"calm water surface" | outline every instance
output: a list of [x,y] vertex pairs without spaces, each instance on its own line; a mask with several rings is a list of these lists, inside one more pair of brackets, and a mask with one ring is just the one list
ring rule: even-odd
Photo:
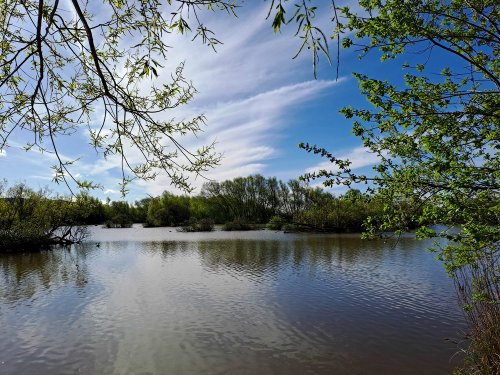
[[397,242],[362,241],[355,235],[284,234],[267,231],[245,232],[179,233],[169,228],[93,229],[91,241],[67,250],[0,256],[0,374],[16,375],[49,374],[396,374],[449,374],[458,360],[454,355],[459,348],[453,341],[462,337],[466,328],[456,300],[453,285],[434,256],[425,251],[425,244],[409,238]]

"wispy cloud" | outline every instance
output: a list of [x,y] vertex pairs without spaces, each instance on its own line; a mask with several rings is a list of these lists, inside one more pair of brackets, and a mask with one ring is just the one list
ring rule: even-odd
[[[343,81],[308,81],[284,86],[265,92],[261,92],[246,98],[220,103],[212,108],[207,108],[206,114],[209,121],[208,130],[191,145],[195,147],[208,142],[215,138],[217,151],[223,154],[221,165],[205,174],[209,179],[222,180],[262,172],[270,160],[278,155],[280,151],[276,146],[281,133],[286,129],[288,118],[287,114],[293,106],[314,98],[322,92]],[[157,181],[145,185],[149,194],[157,194],[168,185],[168,179],[160,177]],[[204,179],[198,179],[194,184],[197,188],[203,183]]]

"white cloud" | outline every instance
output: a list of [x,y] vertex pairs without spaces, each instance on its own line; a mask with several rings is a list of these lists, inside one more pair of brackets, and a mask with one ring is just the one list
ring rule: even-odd
[[2,149],[0,149],[0,157],[5,157],[7,154],[6,150]]

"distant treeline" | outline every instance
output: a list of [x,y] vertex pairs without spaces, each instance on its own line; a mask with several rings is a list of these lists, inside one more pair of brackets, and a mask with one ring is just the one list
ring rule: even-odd
[[[102,201],[87,194],[82,194],[70,198],[50,195],[47,191],[34,191],[22,183],[8,188],[6,181],[0,181],[0,250],[35,248],[56,244],[68,244],[80,241],[86,234],[86,225],[104,225],[108,227],[129,227],[134,223],[143,223],[145,227],[179,226],[186,231],[211,231],[215,224],[223,224],[224,230],[244,230],[266,228],[275,230],[329,232],[361,232],[365,222],[387,222],[386,231],[392,230],[387,212],[398,212],[398,222],[403,219],[408,230],[419,224],[435,224],[431,223],[417,223],[414,218],[421,217],[420,212],[426,208],[424,200],[417,202],[395,197],[388,203],[376,195],[369,195],[353,189],[342,195],[336,196],[317,187],[310,187],[298,180],[291,180],[286,183],[275,178],[267,178],[257,175],[220,182],[207,182],[203,186],[200,194],[195,196],[177,195],[166,192],[157,197],[148,197],[132,203],[125,201]],[[492,220],[492,225],[498,224]]]
[[92,209],[86,223],[91,224],[105,223],[110,227],[125,227],[135,223],[142,223],[147,227],[172,226],[182,226],[188,229],[196,228],[198,224],[203,223],[203,228],[209,229],[215,224],[224,224],[225,230],[240,230],[260,228],[267,225],[269,229],[301,230],[335,232],[358,232],[362,230],[363,222],[369,217],[376,218],[383,210],[383,204],[374,197],[363,194],[358,190],[351,190],[340,196],[335,196],[317,187],[312,188],[297,180],[291,180],[286,183],[275,178],[268,178],[258,175],[248,176],[222,182],[207,182],[203,186],[200,194],[196,196],[176,195],[165,191],[161,196],[144,198],[132,204],[125,201],[109,201],[105,203],[86,195],[87,209]]
[[[225,230],[239,230],[260,228],[266,225],[272,229],[323,231],[328,232],[361,232],[365,220],[375,220],[383,214],[385,202],[381,202],[377,197],[364,194],[357,190],[349,190],[346,194],[335,196],[318,187],[312,188],[298,180],[291,180],[285,183],[273,177],[269,178],[257,175],[220,182],[207,182],[203,186],[200,194],[195,196],[177,195],[166,192],[157,197],[148,197],[132,203],[125,201],[110,201],[104,202],[87,194],[81,194],[70,199],[49,197],[45,192],[35,192],[23,185],[17,185],[9,189],[0,189],[0,196],[4,198],[0,208],[3,218],[12,218],[8,220],[0,219],[0,227],[4,229],[12,227],[14,223],[22,224],[31,222],[40,216],[36,208],[43,206],[43,221],[52,222],[47,216],[64,216],[56,221],[53,226],[57,226],[60,220],[75,224],[104,224],[109,227],[127,227],[135,223],[142,223],[148,227],[171,226],[182,226],[187,230],[210,230],[214,224],[224,224]],[[410,203],[402,200],[396,203],[401,206],[401,210],[410,210]],[[25,208],[30,205],[34,205],[33,211]],[[415,224],[408,220],[408,228]]]

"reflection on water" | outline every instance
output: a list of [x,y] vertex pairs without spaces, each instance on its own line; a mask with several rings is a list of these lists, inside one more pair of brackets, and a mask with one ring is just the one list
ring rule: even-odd
[[288,235],[268,231],[195,234],[179,233],[166,229],[144,229],[106,230],[95,228],[92,241],[67,250],[15,255],[0,255],[0,374],[326,374],[446,374],[451,372],[456,345],[446,339],[457,339],[465,329],[452,284],[422,243],[407,238],[395,243],[361,241],[354,235]]
[[4,256],[0,258],[0,274],[3,276],[0,279],[0,298],[2,303],[6,301],[12,302],[28,300],[34,296],[46,291],[53,285],[57,285],[63,283],[72,283],[77,287],[83,287],[85,283],[87,270],[84,260],[87,252],[83,251],[76,253],[72,253],[68,251],[59,251],[43,251],[40,253],[28,253],[21,255],[16,255]]

